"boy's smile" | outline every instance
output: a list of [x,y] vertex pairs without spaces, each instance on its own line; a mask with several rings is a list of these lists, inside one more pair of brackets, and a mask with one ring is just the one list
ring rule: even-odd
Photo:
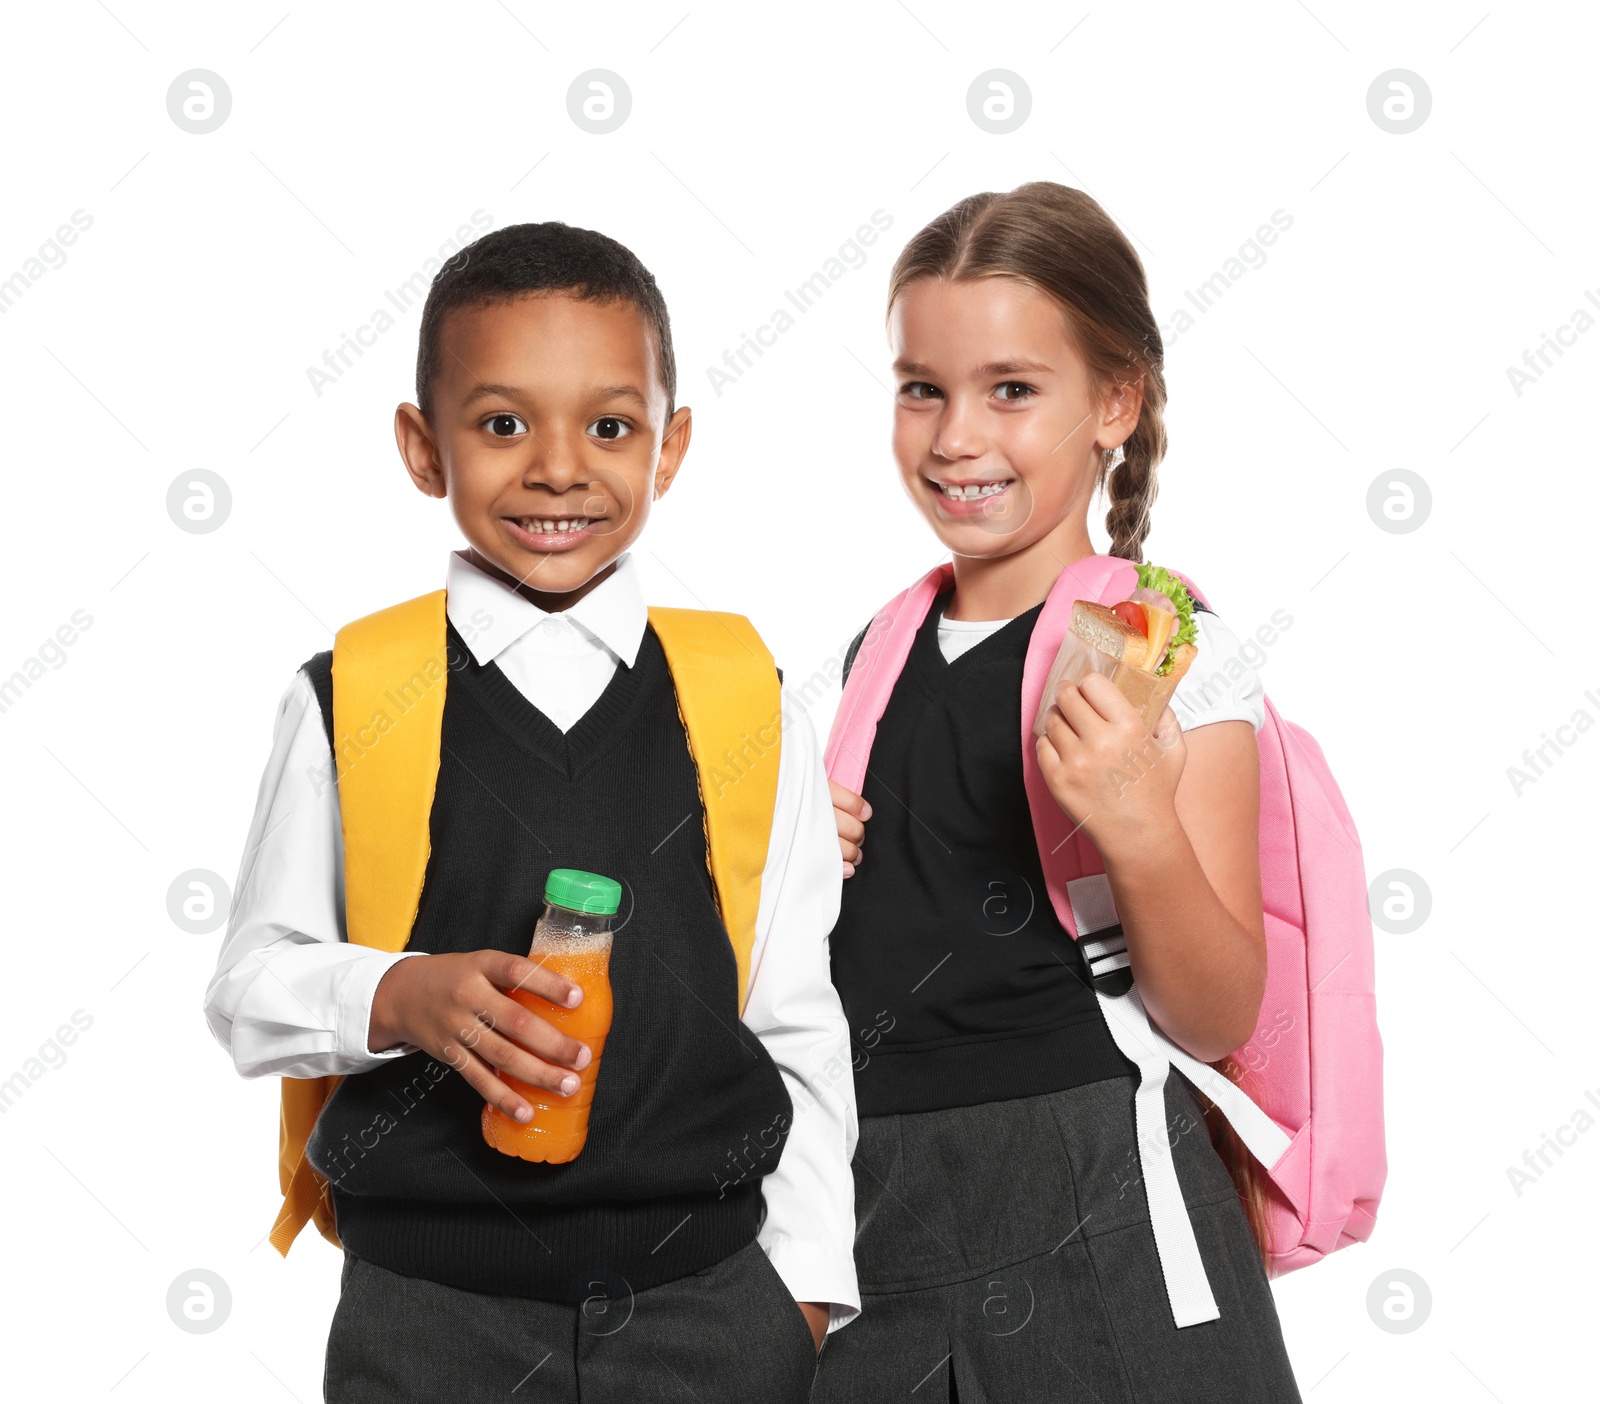
[[513,584],[545,609],[564,610],[598,584],[643,530],[652,501],[669,488],[690,438],[690,411],[685,406],[670,414],[650,324],[631,303],[597,302],[554,291],[455,309],[443,323],[430,418],[408,403],[397,409],[396,432],[402,455],[418,488],[431,496],[447,496],[476,563]]

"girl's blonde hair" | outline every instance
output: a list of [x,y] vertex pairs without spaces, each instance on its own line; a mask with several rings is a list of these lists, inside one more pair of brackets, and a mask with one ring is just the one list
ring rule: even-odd
[[891,274],[888,303],[890,308],[909,284],[927,277],[966,280],[995,276],[1015,277],[1052,297],[1062,307],[1099,395],[1106,386],[1143,381],[1139,423],[1122,447],[1120,464],[1107,453],[1097,474],[1096,487],[1106,486],[1110,506],[1105,520],[1114,556],[1140,561],[1157,490],[1156,470],[1167,448],[1163,416],[1166,399],[1161,336],[1150,307],[1145,272],[1133,247],[1102,207],[1086,193],[1051,182],[1028,182],[1008,193],[986,192],[965,198],[919,231],[900,254]]

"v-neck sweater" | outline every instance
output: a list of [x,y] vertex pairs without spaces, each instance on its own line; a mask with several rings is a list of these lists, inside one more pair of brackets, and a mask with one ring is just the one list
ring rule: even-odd
[[[698,781],[661,644],[647,629],[633,667],[620,667],[590,709],[565,733],[520,693],[495,663],[477,664],[452,625],[447,634],[449,668],[427,871],[408,950],[437,954],[490,948],[526,954],[550,869],[574,866],[619,879],[624,892],[609,969],[616,1010],[600,1065],[584,1150],[564,1166],[524,1162],[488,1147],[480,1131],[483,1099],[463,1078],[424,1051],[387,1061],[341,1083],[319,1117],[307,1155],[331,1182],[338,1233],[348,1251],[397,1272],[479,1292],[566,1301],[596,1278],[620,1278],[638,1291],[704,1269],[750,1242],[760,1225],[760,1179],[778,1164],[794,1111],[780,1072],[757,1035],[740,1020],[736,963],[707,870]],[[332,694],[325,654],[306,665],[321,698]]]
[[841,916],[831,938],[832,970],[854,1037],[858,1107],[862,1116],[921,1112],[1043,1094],[1135,1071],[1111,1041],[1073,940],[1056,918],[1046,892],[1024,785],[1019,723],[1022,671],[1029,639],[1042,605],[1011,620],[951,662],[940,651],[936,632],[946,598],[929,610],[878,726],[863,789],[873,811],[862,862],[844,889]]

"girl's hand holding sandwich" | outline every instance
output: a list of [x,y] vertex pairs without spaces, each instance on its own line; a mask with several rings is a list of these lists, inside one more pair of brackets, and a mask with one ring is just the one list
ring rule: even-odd
[[1165,709],[1153,733],[1148,733],[1139,712],[1108,677],[1092,671],[1078,682],[1060,682],[1036,745],[1042,773],[1054,799],[1095,844],[1109,864],[1126,854],[1157,844],[1179,828],[1175,797],[1187,755],[1183,733],[1170,706]]

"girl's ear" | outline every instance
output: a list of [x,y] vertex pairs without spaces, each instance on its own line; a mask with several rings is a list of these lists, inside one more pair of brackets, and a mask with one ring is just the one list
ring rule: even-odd
[[1139,422],[1143,398],[1143,375],[1139,374],[1129,379],[1112,380],[1103,390],[1100,408],[1100,424],[1096,440],[1100,449],[1109,450],[1122,445],[1134,432]]
[[446,478],[433,433],[422,412],[415,404],[403,403],[396,408],[395,431],[398,448],[409,474],[418,490],[431,497],[443,498],[447,496]]

